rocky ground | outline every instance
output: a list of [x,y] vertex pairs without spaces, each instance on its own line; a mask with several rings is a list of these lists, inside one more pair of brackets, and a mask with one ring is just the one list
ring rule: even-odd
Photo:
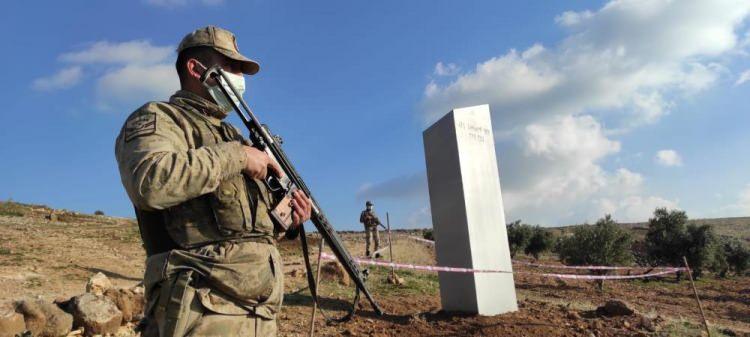
[[[364,301],[355,319],[347,323],[328,326],[319,314],[316,324],[316,336],[596,336],[701,336],[698,310],[687,281],[676,282],[674,276],[648,281],[607,281],[603,293],[590,281],[564,281],[523,274],[516,277],[520,310],[515,313],[490,317],[460,315],[441,312],[437,275],[424,272],[397,271],[404,284],[397,285],[386,281],[390,270],[383,268],[370,268],[369,287],[387,315],[375,316]],[[9,321],[2,318],[20,312],[27,328],[44,326],[53,332],[59,326],[77,327],[69,334],[78,335],[89,332],[78,327],[87,325],[77,321],[85,308],[100,308],[88,314],[102,322],[119,321],[116,335],[133,336],[133,324],[125,321],[137,319],[138,285],[143,271],[144,258],[136,226],[132,220],[56,211],[40,206],[6,207],[0,209],[0,329]],[[719,279],[707,277],[696,282],[715,336],[750,336],[750,277]],[[286,297],[284,310],[279,319],[280,336],[302,336],[308,334],[311,304],[298,245],[294,242],[285,242],[279,246],[285,258]],[[322,307],[330,316],[341,316],[351,299],[352,292],[336,274],[336,268],[332,268],[321,284]],[[430,247],[398,235],[394,242],[394,257],[401,262],[435,264],[434,255]],[[363,253],[363,245],[357,234],[345,234],[347,245],[353,253]],[[97,272],[105,275],[109,283],[99,288],[87,284]],[[61,308],[74,313],[69,317],[55,310]],[[50,322],[40,323],[40,317],[57,317]],[[625,310],[615,301],[622,301],[633,313]],[[608,310],[596,309],[611,301]],[[316,247],[314,237],[311,246]]]

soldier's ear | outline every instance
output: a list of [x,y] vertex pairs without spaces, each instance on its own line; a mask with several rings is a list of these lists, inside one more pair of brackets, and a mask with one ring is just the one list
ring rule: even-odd
[[194,78],[197,80],[199,80],[201,76],[207,69],[201,62],[196,59],[192,58],[191,58],[186,61],[187,72],[189,76]]

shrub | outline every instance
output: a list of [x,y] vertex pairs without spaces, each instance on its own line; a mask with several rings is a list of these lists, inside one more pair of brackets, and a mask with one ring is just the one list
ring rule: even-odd
[[525,250],[531,238],[532,234],[532,227],[526,224],[522,224],[520,219],[506,225],[506,227],[511,257],[515,257],[518,252]]
[[729,269],[730,269],[737,275],[743,275],[748,268],[750,268],[750,249],[737,239],[727,239],[722,245],[722,249]]
[[433,229],[425,229],[422,234],[424,239],[430,240],[434,241]]
[[524,254],[530,255],[534,257],[534,259],[538,259],[540,254],[551,249],[554,244],[554,237],[551,231],[546,230],[539,226],[536,226],[531,229],[531,234],[527,244],[524,250]]
[[651,264],[664,264],[674,266],[683,266],[682,256],[686,257],[695,277],[700,277],[704,268],[709,267],[720,268],[722,256],[718,249],[716,238],[710,226],[706,225],[686,225],[688,218],[684,211],[675,210],[669,211],[665,208],[657,208],[654,212],[654,217],[649,220],[649,227],[645,240],[648,257]]
[[631,264],[633,257],[630,249],[632,240],[630,233],[620,228],[610,215],[606,215],[605,217],[600,219],[593,225],[584,225],[574,228],[572,235],[561,237],[558,241],[555,249],[563,263],[571,265],[622,265]]
[[27,208],[20,204],[14,202],[10,199],[5,202],[0,201],[0,215],[5,216],[13,216],[20,217],[25,216],[27,212]]
[[96,210],[94,213],[94,215],[97,215],[102,216],[106,214],[104,212],[100,210]]
[[[632,240],[631,234],[619,226],[609,214],[604,217],[600,219],[593,225],[584,225],[574,228],[572,235],[560,238],[555,248],[562,262],[569,265],[626,265],[632,263],[633,255],[630,249]],[[597,280],[598,288],[603,291],[603,280]],[[594,274],[605,275],[608,271],[595,270]]]

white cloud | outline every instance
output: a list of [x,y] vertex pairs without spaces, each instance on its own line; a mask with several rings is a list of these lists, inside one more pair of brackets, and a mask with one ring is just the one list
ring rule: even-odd
[[735,202],[724,206],[720,208],[721,214],[717,214],[717,216],[750,216],[750,184],[748,184],[742,188],[738,194]]
[[607,138],[602,128],[591,115],[575,117],[569,116],[557,117],[542,123],[535,123],[526,127],[520,141],[514,145],[500,144],[499,157],[505,207],[508,218],[520,218],[530,222],[546,224],[567,224],[585,221],[594,221],[607,212],[622,221],[644,220],[654,209],[647,210],[654,204],[659,203],[671,206],[677,203],[659,197],[646,195],[643,187],[644,177],[640,174],[621,167],[611,172],[604,170],[600,164],[603,159],[620,151],[620,143]]
[[445,64],[441,62],[438,62],[435,66],[434,73],[435,75],[440,76],[451,76],[455,75],[459,72],[460,68],[455,64],[453,63],[449,63]]
[[587,161],[594,161],[610,153],[619,152],[620,144],[605,137],[599,124],[593,117],[585,115],[577,117],[569,116],[563,116],[546,122],[531,124],[526,127],[523,135],[524,143],[524,149],[528,154],[542,156],[552,160],[562,160],[577,158],[576,162]]
[[56,73],[50,76],[35,79],[32,83],[32,86],[35,90],[46,91],[69,88],[77,84],[81,79],[83,72],[81,66],[73,66],[71,67],[63,68]]
[[223,4],[225,0],[145,0],[144,2],[147,4],[160,7],[170,7],[168,8],[181,7],[196,4],[208,6],[214,6]]
[[173,64],[164,64],[146,65],[132,64],[112,70],[103,75],[97,82],[96,87],[96,92],[101,105],[106,108],[119,103],[129,104],[130,103],[144,103],[150,100],[160,99],[165,100],[179,88],[179,83]]
[[579,12],[567,11],[555,17],[555,22],[562,26],[571,27],[575,26],[590,18],[594,15],[591,11],[585,10],[586,11]]
[[738,78],[735,83],[735,87],[736,86],[743,84],[748,81],[750,81],[750,69],[743,71]]
[[[700,1],[695,0],[667,1],[613,0],[596,11],[566,12],[556,17],[554,21],[567,31],[567,36],[551,48],[536,44],[521,52],[514,50],[478,63],[475,68],[456,75],[455,79],[446,83],[431,82],[426,85],[422,105],[425,122],[431,123],[453,108],[490,103],[492,112],[506,209],[510,217],[551,224],[576,222],[601,216],[605,210],[629,220],[643,220],[657,206],[676,206],[677,202],[654,195],[644,190],[642,175],[623,168],[607,171],[601,162],[620,151],[620,142],[611,138],[643,125],[656,123],[685,99],[715,85],[745,43],[739,32],[750,13],[750,2],[743,0]],[[628,186],[629,190],[621,194],[621,186]]]
[[62,54],[59,58],[65,62],[83,64],[152,64],[162,62],[169,58],[173,55],[174,49],[172,46],[153,46],[150,41],[140,40],[135,40],[118,43],[114,43],[107,41],[100,41],[92,44],[84,50]]
[[70,87],[77,84],[84,69],[88,69],[90,73],[99,74],[94,80],[95,94],[98,106],[104,110],[112,110],[131,109],[147,101],[159,99],[163,100],[179,88],[179,82],[173,64],[175,55],[173,46],[159,46],[145,40],[134,40],[121,42],[100,41],[86,45],[83,49],[62,54],[58,59],[62,62],[75,65],[64,69],[47,79],[37,79],[32,84],[34,88],[38,89]]
[[655,161],[659,164],[663,166],[671,167],[676,166],[682,166],[682,159],[680,155],[674,150],[668,149],[664,149],[666,150],[661,150],[656,153],[655,157]]
[[677,203],[673,201],[653,196],[646,197],[634,195],[619,200],[615,199],[603,198],[596,201],[599,206],[598,214],[611,214],[616,221],[625,222],[643,222],[648,220],[652,215],[655,209],[664,207],[669,209],[673,209],[677,208]]
[[636,122],[651,123],[669,111],[673,105],[662,97],[675,91],[702,90],[714,83],[722,67],[712,59],[736,47],[738,39],[735,32],[750,10],[748,1],[726,1],[704,2],[687,1],[612,1],[596,12],[567,12],[557,18],[557,22],[570,31],[570,35],[552,49],[546,49],[537,44],[520,54],[514,50],[478,64],[475,70],[461,75],[451,84],[433,86],[423,102],[427,121],[431,122],[454,107],[490,103],[495,111],[502,111],[503,119],[496,118],[497,128],[504,129],[528,122],[541,115],[577,114],[589,111],[625,110],[631,113],[620,122],[627,126]]

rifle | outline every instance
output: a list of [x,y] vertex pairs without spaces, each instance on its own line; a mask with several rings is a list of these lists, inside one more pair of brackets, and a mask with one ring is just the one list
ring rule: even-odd
[[299,234],[302,245],[303,255],[306,265],[309,287],[313,300],[317,302],[317,291],[309,259],[304,223],[293,230],[287,230],[292,221],[289,203],[291,199],[291,193],[298,189],[303,191],[310,199],[312,203],[311,220],[320,234],[356,285],[355,297],[350,312],[339,321],[347,320],[353,316],[356,310],[360,292],[364,293],[376,314],[383,315],[382,311],[366,287],[365,282],[365,275],[358,267],[314,198],[311,192],[286,155],[280,145],[281,141],[280,137],[271,135],[269,128],[260,122],[243,98],[228,80],[223,69],[217,66],[212,66],[203,73],[200,80],[205,84],[209,79],[213,79],[230,102],[249,132],[249,138],[255,147],[264,152],[277,163],[285,175],[281,178],[269,174],[263,182],[274,195],[276,200],[280,200],[270,213],[275,225],[283,231],[288,239],[293,239]]

